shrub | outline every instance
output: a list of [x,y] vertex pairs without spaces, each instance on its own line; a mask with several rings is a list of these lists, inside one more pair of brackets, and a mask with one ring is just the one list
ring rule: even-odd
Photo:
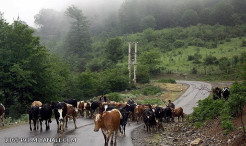
[[195,122],[203,122],[208,120],[213,119],[220,115],[220,112],[223,108],[224,100],[214,100],[211,98],[205,98],[207,99],[201,100],[198,102],[198,107],[196,107],[195,106],[194,111],[192,115],[192,119],[193,118]]
[[112,92],[114,93],[110,93],[106,95],[105,96],[109,99],[107,100],[119,102],[123,100],[120,94],[116,92]]
[[161,90],[161,89],[157,87],[149,87],[142,89],[142,91],[143,95],[147,95],[146,96],[150,95],[154,95],[162,91]]
[[163,83],[169,83],[176,84],[176,81],[173,79],[166,79],[162,78],[164,79],[160,79],[156,82]]
[[143,65],[139,65],[137,69],[138,69],[137,74],[136,72],[137,79],[137,83],[145,84],[143,83],[149,83],[150,79],[150,75],[149,68],[148,67]]
[[161,92],[161,89],[157,87],[151,86],[138,90],[133,91],[132,90],[133,94],[137,95],[135,94],[141,94],[146,96],[150,95],[154,95]]
[[241,44],[241,47],[246,47],[246,40],[243,40]]
[[175,48],[179,48],[183,47],[185,43],[184,42],[180,40],[176,40],[174,43]]
[[141,103],[144,104],[149,104],[153,105],[156,104],[160,104],[161,102],[161,100],[160,99],[152,98],[151,99],[149,98],[147,99],[146,99]]

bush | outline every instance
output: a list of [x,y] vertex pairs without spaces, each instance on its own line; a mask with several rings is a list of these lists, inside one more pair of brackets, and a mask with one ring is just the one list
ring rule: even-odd
[[160,79],[156,82],[163,83],[169,83],[176,84],[176,81],[173,79],[166,79],[162,78],[164,79]]
[[183,47],[185,43],[184,42],[180,40],[176,40],[174,43],[175,48],[179,48]]
[[133,91],[132,90],[133,94],[138,95],[136,94],[141,94],[146,96],[150,95],[154,95],[161,92],[161,89],[157,87],[151,86],[138,90]]
[[246,40],[243,40],[241,44],[241,47],[246,47]]
[[203,100],[200,100],[198,103],[198,107],[196,107],[195,106],[194,111],[192,115],[192,119],[193,118],[195,122],[203,122],[208,120],[213,119],[220,115],[220,111],[222,111],[224,103],[224,100],[220,99],[222,100],[214,100],[211,98],[207,98]]
[[143,95],[147,95],[146,96],[150,95],[154,95],[162,91],[161,90],[161,89],[157,87],[149,87],[142,89],[142,91]]
[[153,98],[151,99],[146,99],[140,104],[149,104],[153,105],[156,104],[160,104],[162,101],[159,99]]
[[143,65],[139,65],[137,69],[138,69],[136,74],[137,78],[137,83],[142,83],[140,84],[149,83],[150,79],[150,75],[149,68],[148,67]]
[[120,94],[116,92],[112,92],[114,93],[110,93],[106,95],[105,96],[109,99],[107,100],[119,102],[123,100]]

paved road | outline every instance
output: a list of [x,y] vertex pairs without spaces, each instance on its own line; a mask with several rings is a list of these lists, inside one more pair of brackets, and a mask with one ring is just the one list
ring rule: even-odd
[[176,81],[179,83],[184,84],[188,84],[190,86],[184,94],[176,100],[174,102],[176,108],[178,107],[182,107],[184,111],[184,113],[189,114],[193,112],[193,107],[197,106],[197,101],[204,99],[209,96],[210,92],[212,87],[211,84],[197,81]]
[[[37,131],[30,131],[28,124],[23,125],[2,130],[0,130],[0,146],[37,146],[95,146],[104,146],[104,139],[101,131],[97,132],[93,131],[94,127],[94,123],[92,119],[86,119],[80,117],[77,121],[78,130],[77,128],[75,131],[74,126],[72,121],[68,121],[68,127],[63,134],[57,133],[56,129],[57,127],[55,120],[51,123],[51,130],[47,131],[43,129],[43,132]],[[192,108],[198,104],[196,103],[199,99],[203,99],[208,96],[211,89],[211,85],[206,83],[201,82],[189,81],[178,81],[179,83],[191,85],[190,86],[187,91],[178,99],[174,102],[177,107],[181,106],[186,114],[190,114],[193,110]],[[119,146],[132,146],[131,134],[132,130],[140,126],[135,123],[130,124],[132,125],[127,125],[126,130],[126,137],[119,137],[118,135],[117,144]],[[47,140],[60,140],[60,142],[50,142]],[[35,142],[22,142],[25,140],[31,140]]]

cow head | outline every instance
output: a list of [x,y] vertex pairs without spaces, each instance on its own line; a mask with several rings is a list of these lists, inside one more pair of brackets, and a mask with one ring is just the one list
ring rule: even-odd
[[101,127],[102,123],[102,116],[100,114],[96,114],[94,120],[95,125],[94,130],[96,132],[98,132]]

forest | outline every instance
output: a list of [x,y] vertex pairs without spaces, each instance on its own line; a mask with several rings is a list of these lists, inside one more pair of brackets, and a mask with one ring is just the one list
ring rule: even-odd
[[[6,115],[16,118],[27,112],[30,103],[34,100],[39,100],[48,103],[68,98],[74,98],[80,100],[88,100],[93,97],[114,92],[119,92],[136,88],[134,83],[129,84],[127,64],[128,42],[138,42],[138,56],[137,83],[148,83],[152,77],[162,74],[209,75],[212,79],[220,76],[222,80],[228,79],[239,80],[243,78],[242,71],[242,66],[245,62],[246,55],[245,51],[246,45],[246,0],[180,0],[176,1],[168,0],[119,0],[105,2],[103,7],[85,8],[81,5],[71,5],[61,12],[50,9],[42,9],[35,16],[35,23],[38,27],[33,29],[20,19],[11,24],[7,23],[4,18],[4,14],[0,13],[0,89],[0,102],[7,106]],[[21,112],[15,113],[16,108]],[[115,7],[108,8],[110,4]]]

